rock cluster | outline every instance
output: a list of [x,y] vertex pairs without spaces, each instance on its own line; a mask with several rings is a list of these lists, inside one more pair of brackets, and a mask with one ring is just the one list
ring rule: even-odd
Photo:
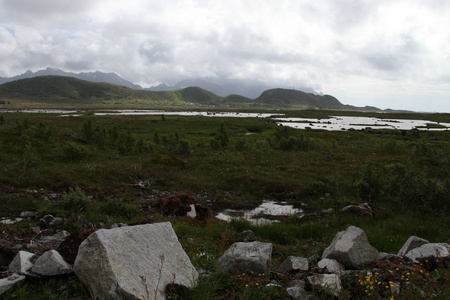
[[[414,261],[430,257],[443,257],[450,258],[450,245],[443,243],[432,243],[416,237],[410,237],[397,255],[380,253],[370,244],[364,231],[356,226],[350,226],[344,231],[338,232],[332,242],[325,250],[322,255],[322,259],[315,265],[310,264],[308,258],[290,256],[280,264],[275,273],[284,274],[290,278],[296,274],[298,279],[292,280],[285,291],[294,299],[315,299],[310,290],[317,288],[324,290],[333,296],[338,297],[342,288],[341,275],[362,272],[371,265],[378,261],[391,257]],[[240,271],[250,274],[256,274],[263,271],[267,274],[271,259],[272,244],[253,242],[251,243],[235,243],[219,258],[218,267],[223,270],[236,274]],[[393,292],[400,287],[392,286]]]
[[[110,229],[94,230],[72,237],[63,231],[40,239],[38,248],[27,247],[28,251],[21,250],[15,252],[12,258],[9,249],[14,247],[6,241],[0,240],[0,266],[6,266],[8,270],[0,281],[0,295],[15,285],[23,284],[29,278],[37,280],[66,276],[73,272],[88,288],[93,299],[165,299],[166,287],[192,287],[198,282],[199,274],[182,248],[170,222],[129,226],[116,226]],[[410,237],[396,255],[379,253],[369,242],[363,230],[354,226],[349,226],[346,230],[337,233],[330,245],[326,248],[320,259],[289,256],[279,264],[276,271],[271,271],[273,244],[255,241],[234,243],[217,261],[217,269],[236,275],[247,274],[268,280],[273,276],[284,276],[289,279],[285,287],[278,285],[278,288],[286,288],[286,292],[294,299],[315,299],[311,290],[320,289],[335,297],[339,296],[343,285],[341,281],[344,274],[367,272],[367,268],[392,257],[404,261],[416,262],[426,258],[450,258],[450,245],[443,243],[432,243],[414,236]],[[60,245],[62,250],[68,247],[77,248],[76,259],[72,253],[68,256],[48,247]],[[392,293],[400,293],[400,286],[391,286]],[[246,231],[246,239],[253,240],[255,235]],[[39,249],[35,252],[28,249]]]

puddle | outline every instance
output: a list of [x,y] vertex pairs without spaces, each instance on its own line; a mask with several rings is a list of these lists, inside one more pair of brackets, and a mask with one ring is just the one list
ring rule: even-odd
[[229,222],[234,219],[242,219],[247,220],[253,224],[259,226],[269,224],[280,221],[267,218],[267,217],[286,216],[290,216],[304,213],[302,209],[294,208],[294,206],[286,203],[287,202],[264,201],[261,205],[255,208],[250,210],[246,210],[226,209],[216,215],[216,218]]
[[[408,130],[416,128],[420,130],[439,131],[450,130],[450,123],[443,123],[424,120],[392,119],[383,119],[371,117],[358,117],[334,116],[326,119],[300,118],[276,118],[277,124],[280,125],[300,129],[318,129],[331,131],[350,130],[361,130],[370,127],[373,129],[385,129]],[[428,124],[442,126],[441,128],[420,128],[422,127],[426,127]]]

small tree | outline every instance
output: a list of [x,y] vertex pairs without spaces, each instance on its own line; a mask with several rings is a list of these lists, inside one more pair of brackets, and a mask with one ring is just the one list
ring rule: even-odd
[[3,114],[0,114],[0,125],[1,125],[5,124],[5,120]]
[[229,134],[227,129],[224,123],[221,123],[219,128],[217,132],[217,134],[215,138],[218,142],[221,148],[226,148],[228,145],[230,141],[229,140]]

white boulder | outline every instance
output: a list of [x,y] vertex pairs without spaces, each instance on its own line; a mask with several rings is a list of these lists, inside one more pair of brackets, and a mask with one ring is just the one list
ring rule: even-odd
[[436,258],[445,257],[449,257],[450,259],[450,245],[445,243],[429,243],[413,249],[408,252],[407,252],[405,256],[415,262],[418,262],[418,259],[422,258],[433,257],[438,257]]
[[254,241],[256,242],[239,242],[235,243],[228,249],[224,253],[219,259],[217,263],[217,268],[220,270],[224,270],[236,275],[244,273],[249,274],[253,274],[267,277],[269,273],[272,251],[272,243],[265,243]]
[[379,252],[372,246],[371,246],[364,231],[356,226],[350,226],[344,231],[338,232],[329,247],[327,247],[323,253],[322,258],[327,258],[336,260],[349,269],[363,269],[371,263],[379,258]]
[[426,240],[415,236],[410,236],[408,239],[399,251],[397,255],[399,256],[403,256],[411,250],[419,247],[425,244],[427,244],[430,242]]
[[33,261],[36,259],[35,254],[25,251],[19,251],[9,265],[8,268],[10,272],[26,275],[30,275],[29,271],[33,266]]
[[93,233],[81,243],[75,263],[74,270],[79,279],[88,286],[93,299],[165,299],[165,288],[167,284],[172,283],[188,287],[195,285],[198,278],[198,273],[183,250],[173,229],[170,222],[149,224],[108,229],[102,229]]

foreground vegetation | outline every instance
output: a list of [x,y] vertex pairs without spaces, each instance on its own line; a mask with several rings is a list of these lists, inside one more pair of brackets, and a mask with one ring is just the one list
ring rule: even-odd
[[[76,117],[61,117],[45,114],[4,113],[0,115],[0,217],[16,217],[24,210],[36,210],[39,216],[51,213],[70,220],[68,230],[74,233],[89,226],[101,227],[120,222],[132,224],[147,220],[158,221],[170,220],[194,265],[214,273],[216,259],[234,242],[243,240],[242,231],[251,229],[258,240],[274,243],[274,268],[289,255],[308,257],[321,254],[337,232],[352,224],[364,229],[372,245],[380,251],[396,253],[410,235],[416,235],[434,242],[450,242],[450,218],[448,201],[450,197],[450,132],[389,131],[353,132],[302,131],[277,126],[268,119],[165,116],[95,116],[89,113]],[[155,190],[173,192],[186,190],[211,201],[213,209],[254,207],[264,199],[282,200],[305,208],[312,214],[304,218],[283,218],[281,223],[257,227],[245,221],[222,222],[215,220],[199,222],[184,218],[166,218],[144,204]],[[281,290],[265,287],[262,282],[215,273],[191,292],[192,299],[289,299]],[[9,293],[9,297],[18,299],[87,298],[86,291],[74,277],[64,291],[50,286],[26,286]],[[369,202],[378,208],[373,216],[361,216],[342,213],[340,209],[346,205]],[[3,233],[20,238],[29,234],[29,227],[36,224],[23,222],[12,225],[0,225]],[[436,278],[436,285],[448,283],[448,275],[441,269],[430,275]],[[349,288],[341,297],[349,299],[371,297]],[[300,112],[290,112],[299,116],[332,114],[324,111]],[[447,115],[433,115],[434,120],[448,122]],[[52,199],[42,196],[57,192],[62,196]],[[330,208],[334,209],[328,215],[320,212]],[[411,292],[411,299],[421,298]]]

